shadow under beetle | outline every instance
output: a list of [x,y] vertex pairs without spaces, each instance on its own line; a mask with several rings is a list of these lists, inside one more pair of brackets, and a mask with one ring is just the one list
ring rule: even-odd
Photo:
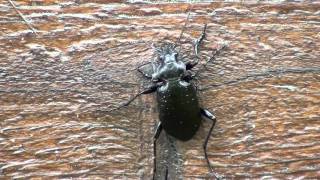
[[[205,24],[201,36],[194,42],[194,51],[196,60],[187,62],[183,62],[176,49],[176,44],[168,43],[160,48],[156,48],[158,55],[158,63],[156,64],[152,61],[152,73],[144,72],[141,68],[144,64],[138,67],[137,70],[145,77],[151,80],[152,84],[150,87],[137,94],[126,103],[116,109],[129,105],[136,98],[143,94],[157,93],[157,98],[159,113],[159,117],[160,121],[154,135],[154,160],[153,179],[155,179],[156,169],[156,143],[162,130],[163,130],[170,135],[182,141],[187,141],[191,139],[197,131],[200,125],[203,116],[211,120],[213,122],[203,145],[205,159],[206,159],[209,170],[214,175],[216,179],[221,179],[218,175],[214,173],[209,161],[207,153],[207,145],[208,141],[216,122],[216,117],[206,109],[200,107],[197,95],[197,90],[192,81],[199,71],[195,73],[191,70],[199,63],[198,54],[199,47],[204,39],[207,25]],[[214,51],[210,59],[206,63],[210,61],[226,46],[222,46],[219,50]],[[184,30],[182,30],[178,42],[179,42]],[[168,170],[166,170],[166,177],[168,174]]]

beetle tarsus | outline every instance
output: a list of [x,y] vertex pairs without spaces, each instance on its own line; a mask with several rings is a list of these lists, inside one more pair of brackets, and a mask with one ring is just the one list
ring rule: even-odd
[[216,123],[216,118],[212,113],[205,109],[202,109],[201,107],[200,111],[202,115],[211,120],[212,120],[212,124],[207,136],[203,145],[204,152],[205,158],[207,162],[208,167],[211,173],[212,174],[213,174],[216,179],[221,179],[221,178],[218,174],[214,173],[213,168],[211,167],[209,159],[207,153],[207,145],[213,129]]
[[[153,180],[155,180],[156,170],[156,143],[158,139],[163,128],[161,122],[159,122],[155,133],[154,136],[154,142],[153,140],[154,148],[153,146],[154,154],[154,163],[153,176]],[[166,177],[167,179],[167,174]]]

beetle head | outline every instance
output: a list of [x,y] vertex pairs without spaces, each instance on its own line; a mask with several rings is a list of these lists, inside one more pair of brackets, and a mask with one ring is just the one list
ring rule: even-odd
[[161,63],[162,64],[166,64],[170,63],[175,62],[177,61],[178,55],[177,51],[175,49],[175,45],[171,43],[167,43],[162,46],[162,47],[157,49],[158,56]]

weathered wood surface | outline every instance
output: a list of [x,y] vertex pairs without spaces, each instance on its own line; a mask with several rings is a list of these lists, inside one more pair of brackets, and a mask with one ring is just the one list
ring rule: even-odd
[[[295,178],[316,179],[320,178],[320,33],[320,3],[309,1],[297,3],[281,2],[205,3],[192,4],[180,3],[144,4],[122,4],[105,1],[24,1],[15,2],[19,9],[37,30],[38,34],[37,38],[6,1],[1,1],[0,10],[0,179],[21,178],[46,178],[150,179],[153,165],[152,137],[157,117],[155,101],[151,95],[144,96],[127,108],[111,113],[104,112],[124,102],[147,83],[133,68],[153,58],[151,43],[158,43],[165,39],[175,41],[179,35],[186,18],[188,9],[190,9],[190,19],[182,41],[185,54],[192,54],[191,47],[193,41],[200,33],[204,23],[208,24],[207,37],[201,54],[204,60],[213,49],[224,43],[228,43],[229,48],[219,55],[213,63],[209,64],[199,79],[202,104],[216,114],[218,121],[210,140],[208,147],[210,161],[216,172],[228,179],[248,178],[253,179],[291,179]],[[194,139],[186,143],[175,142],[180,160],[177,169],[170,169],[170,178],[197,179],[210,178],[203,155],[202,145],[210,124],[206,121]]]

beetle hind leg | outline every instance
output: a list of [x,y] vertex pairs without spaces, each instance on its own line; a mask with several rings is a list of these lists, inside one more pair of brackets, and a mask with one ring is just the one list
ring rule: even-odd
[[[154,154],[154,163],[153,176],[153,180],[157,179],[156,178],[156,164],[157,166],[156,159],[156,155],[157,153],[156,148],[156,144],[161,132],[163,129],[161,122],[159,122],[155,133],[154,135],[154,139],[153,144],[154,144],[153,148]],[[168,169],[166,169],[166,178],[167,180],[168,170]]]
[[214,175],[216,179],[222,179],[218,174],[214,173],[212,166],[211,167],[210,163],[207,153],[207,145],[213,129],[216,123],[216,118],[213,114],[208,111],[208,110],[200,108],[202,109],[200,109],[201,115],[202,115],[207,118],[211,120],[212,122],[212,124],[209,131],[204,143],[203,146],[205,158],[207,162],[208,167],[210,171],[210,173]]

